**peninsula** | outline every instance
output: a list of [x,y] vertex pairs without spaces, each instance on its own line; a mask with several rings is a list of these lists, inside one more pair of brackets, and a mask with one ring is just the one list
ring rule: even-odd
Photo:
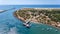
[[16,10],[14,13],[15,16],[19,19],[25,22],[29,20],[31,21],[29,22],[39,23],[46,24],[56,27],[60,29],[60,8],[21,8],[23,9]]

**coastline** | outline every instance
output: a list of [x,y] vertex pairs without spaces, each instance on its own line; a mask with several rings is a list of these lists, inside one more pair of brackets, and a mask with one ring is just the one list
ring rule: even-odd
[[[21,20],[25,23],[26,22],[25,19],[17,14],[18,10],[17,12],[14,12],[14,14],[17,18]],[[49,24],[45,24],[47,25],[60,29],[60,28],[57,27]],[[31,22],[39,24],[39,22],[35,22],[33,19],[32,21],[29,22]],[[59,7],[58,11],[60,9]],[[45,23],[40,23],[43,24]],[[41,9],[40,7],[39,9]],[[45,9],[47,9],[46,7]],[[34,7],[34,9],[35,9],[35,8]],[[42,9],[43,9],[43,8],[42,7]],[[55,8],[54,7],[54,9],[55,9]],[[22,9],[21,8],[21,10],[22,10]],[[25,10],[25,9],[24,8],[24,10]],[[29,10],[30,10],[30,9],[29,8]],[[50,10],[50,9],[49,8],[49,10]]]
[[15,17],[23,22],[26,22],[21,18],[23,17],[19,18],[16,13],[15,11],[14,14]]
[[[15,18],[16,17],[20,20],[25,23],[25,21],[21,19],[22,17],[21,18],[17,17],[17,16],[14,11]],[[45,23],[34,22],[35,21],[29,21],[32,23],[39,24],[43,24]],[[60,28],[47,24],[44,25],[46,25],[51,26],[60,30]]]

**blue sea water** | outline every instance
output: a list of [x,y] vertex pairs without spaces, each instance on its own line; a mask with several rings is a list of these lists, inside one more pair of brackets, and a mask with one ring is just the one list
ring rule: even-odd
[[[60,34],[60,30],[51,26],[49,26],[45,24],[39,24],[31,23],[31,28],[29,28],[29,29],[23,26],[22,24],[23,22],[15,17],[13,14],[15,11],[16,10],[23,8],[60,8],[60,5],[0,5],[0,10],[4,10],[12,8],[17,8],[14,10],[9,10],[5,12],[1,13],[0,14],[0,34]],[[50,29],[50,30],[47,29],[51,28]],[[56,31],[57,30],[59,31]]]

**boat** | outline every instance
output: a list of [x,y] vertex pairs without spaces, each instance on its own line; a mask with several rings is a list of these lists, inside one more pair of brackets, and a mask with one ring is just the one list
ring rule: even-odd
[[24,23],[23,24],[24,26],[28,28],[30,28],[30,24]]
[[30,28],[30,20],[32,19],[27,20],[24,24],[23,22],[23,24],[25,27]]
[[27,26],[25,27],[30,28],[30,25],[28,24],[25,25]]

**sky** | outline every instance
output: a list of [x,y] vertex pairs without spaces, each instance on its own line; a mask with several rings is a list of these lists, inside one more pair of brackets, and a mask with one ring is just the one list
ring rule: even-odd
[[60,0],[0,0],[0,5],[43,5],[45,4],[52,5],[50,4],[55,5],[60,5]]

